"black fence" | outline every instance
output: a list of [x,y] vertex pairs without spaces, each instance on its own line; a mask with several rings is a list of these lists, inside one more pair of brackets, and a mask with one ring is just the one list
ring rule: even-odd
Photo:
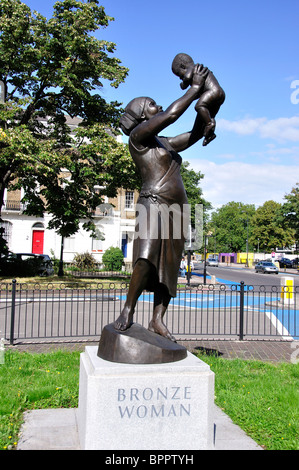
[[[177,297],[171,301],[165,316],[165,322],[172,333],[178,340],[197,339],[271,339],[276,340],[299,339],[299,286],[293,289],[274,286],[246,286],[243,282],[239,284],[227,285],[200,285],[195,287],[178,288]],[[14,282],[0,284],[0,335],[12,344],[28,341],[85,340],[98,340],[105,325],[113,322],[119,315],[124,305],[129,283],[111,283],[107,286],[102,283],[95,283],[82,287],[71,284],[21,284]],[[147,327],[152,315],[153,305],[153,293],[144,292],[138,302],[135,312],[135,322]]]

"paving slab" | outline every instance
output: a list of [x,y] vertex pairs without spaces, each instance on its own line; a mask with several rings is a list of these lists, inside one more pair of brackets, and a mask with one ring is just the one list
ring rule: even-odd
[[[28,411],[24,413],[24,422],[22,426],[18,443],[17,450],[80,450],[79,439],[77,425],[77,409],[72,408],[68,409],[45,409]],[[235,425],[229,417],[218,407],[214,405],[214,442],[215,450],[262,450],[262,448],[243,431],[239,426]]]

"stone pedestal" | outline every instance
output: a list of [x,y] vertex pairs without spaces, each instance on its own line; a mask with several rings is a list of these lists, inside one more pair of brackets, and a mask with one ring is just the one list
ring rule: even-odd
[[213,427],[214,375],[209,366],[188,352],[186,358],[176,362],[157,364],[123,364],[107,361],[97,356],[97,346],[88,346],[81,355],[79,393],[78,428],[81,448],[92,450],[186,450],[211,449],[213,440]]
[[153,364],[175,362],[183,359],[187,357],[187,349],[184,347],[164,337],[154,333],[135,322],[131,327],[124,331],[120,331],[115,329],[113,324],[108,324],[103,328],[101,336],[97,355],[102,359],[114,362],[132,364]]

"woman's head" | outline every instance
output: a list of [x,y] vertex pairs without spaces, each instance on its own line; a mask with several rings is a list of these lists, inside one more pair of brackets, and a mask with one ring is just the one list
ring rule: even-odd
[[147,103],[154,101],[148,97],[140,97],[134,99],[129,102],[125,109],[125,111],[120,120],[120,126],[122,130],[125,134],[129,136],[131,131],[139,124],[145,119],[144,110]]

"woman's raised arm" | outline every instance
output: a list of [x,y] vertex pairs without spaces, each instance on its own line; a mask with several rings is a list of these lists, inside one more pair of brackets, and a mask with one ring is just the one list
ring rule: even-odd
[[201,119],[197,114],[192,130],[174,137],[168,137],[167,139],[169,143],[173,150],[179,153],[180,152],[187,149],[203,137],[203,133],[204,131],[205,125]]

